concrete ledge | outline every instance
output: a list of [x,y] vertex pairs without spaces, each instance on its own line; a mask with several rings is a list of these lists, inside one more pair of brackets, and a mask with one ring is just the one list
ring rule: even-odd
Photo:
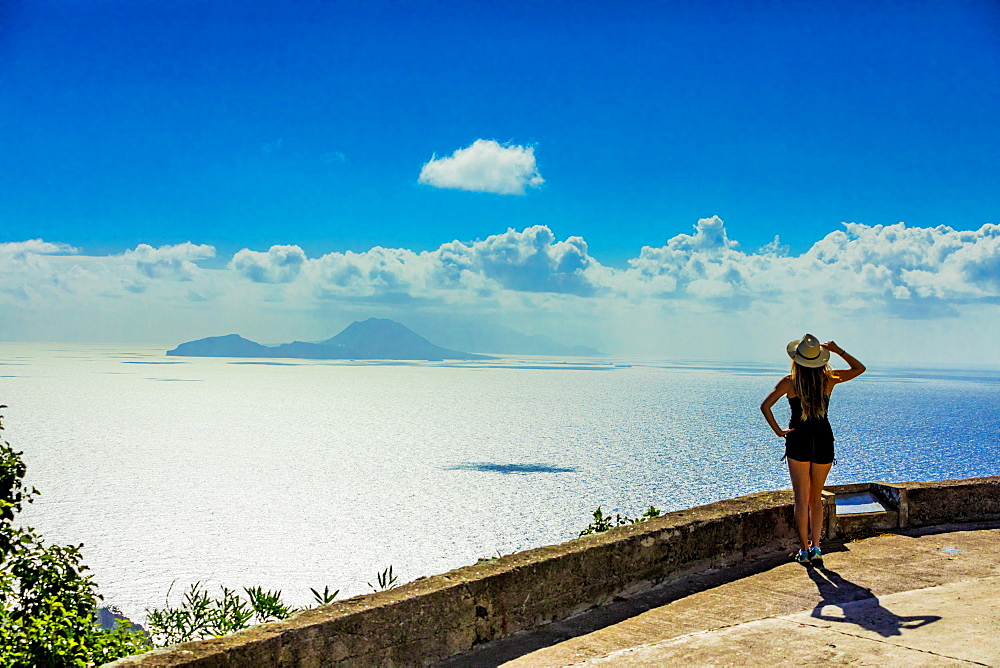
[[[749,561],[796,547],[792,491],[762,492],[671,513],[650,521],[511,555],[418,580],[389,591],[361,596],[300,613],[290,619],[262,625],[222,638],[182,644],[113,662],[110,666],[235,666],[426,665],[469,650],[475,645],[564,618],[602,604],[706,569]],[[960,481],[887,485],[884,494],[902,499],[913,526],[1000,518],[1000,481],[999,477]],[[823,495],[828,527],[839,534],[844,517],[836,518],[833,493]],[[890,522],[901,523],[903,512],[876,514],[896,516]],[[853,530],[880,531],[884,529],[871,527]]]
[[991,477],[951,481],[941,481],[921,483],[910,483],[884,487],[904,488],[907,508],[907,520],[905,527],[919,527],[947,523],[954,523],[1000,519],[1000,477]]

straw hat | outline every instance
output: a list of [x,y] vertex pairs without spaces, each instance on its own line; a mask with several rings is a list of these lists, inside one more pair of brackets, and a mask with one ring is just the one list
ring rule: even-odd
[[806,334],[802,339],[792,341],[788,344],[786,349],[789,357],[801,366],[812,368],[823,367],[828,363],[830,356],[830,352],[822,347],[818,339],[810,334]]

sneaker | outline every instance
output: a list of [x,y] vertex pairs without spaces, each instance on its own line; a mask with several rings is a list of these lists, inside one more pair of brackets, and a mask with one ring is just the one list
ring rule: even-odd
[[794,560],[798,563],[803,564],[808,564],[810,561],[810,551],[804,549],[800,549],[794,556]]
[[808,557],[810,561],[815,562],[822,562],[823,558],[823,554],[821,550],[818,546],[813,546],[808,551]]

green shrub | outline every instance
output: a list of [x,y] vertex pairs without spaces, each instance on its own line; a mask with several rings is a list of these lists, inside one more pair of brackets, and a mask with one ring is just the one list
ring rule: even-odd
[[[194,583],[185,593],[179,606],[160,609],[146,609],[147,623],[152,640],[159,646],[226,635],[256,624],[284,619],[301,610],[286,605],[281,598],[281,591],[265,591],[261,587],[243,588],[247,600],[234,590],[222,587],[220,596],[213,598],[202,588],[200,583]],[[326,586],[323,591],[311,590],[317,604],[322,605],[333,602],[340,590],[331,591]]]
[[634,518],[630,518],[621,514],[609,515],[605,515],[599,505],[593,514],[593,520],[584,530],[579,533],[580,537],[597,533],[602,533],[615,527],[633,524],[643,522],[659,516],[661,512],[651,505],[641,516]]
[[5,440],[0,447],[0,664],[11,668],[76,667],[96,666],[126,656],[149,650],[149,644],[144,634],[131,631],[131,624],[120,622],[115,630],[102,630],[97,623],[96,610],[102,598],[81,560],[80,546],[46,545],[39,534],[30,527],[15,526],[14,519],[26,503],[31,503],[38,494],[38,490],[22,485],[26,469],[20,452],[14,451]]
[[377,578],[378,586],[373,585],[369,582],[368,584],[374,592],[383,591],[396,587],[397,576],[393,574],[393,568],[391,564],[385,569],[377,574]]

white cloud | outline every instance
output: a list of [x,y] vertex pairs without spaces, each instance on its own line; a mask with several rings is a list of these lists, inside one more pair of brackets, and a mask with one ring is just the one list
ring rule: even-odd
[[515,195],[524,195],[526,187],[539,188],[544,181],[537,169],[533,146],[502,145],[493,140],[478,139],[470,146],[457,150],[449,157],[437,158],[436,155],[423,166],[418,179],[419,183],[441,188]]
[[0,257],[9,260],[23,259],[28,255],[44,255],[75,254],[79,250],[67,244],[46,242],[41,239],[34,239],[20,242],[8,242],[0,243]]
[[490,236],[486,240],[466,244],[456,241],[441,247],[436,253],[435,264],[443,283],[447,285],[457,277],[476,275],[493,282],[497,288],[525,292],[543,292],[582,295],[592,295],[598,290],[587,270],[601,266],[589,256],[586,242],[580,237],[570,237],[564,241],[556,241],[550,229],[544,226],[532,226],[520,232],[510,229],[504,234]]
[[746,303],[773,304],[823,303],[832,306],[863,303],[873,307],[894,301],[949,300],[961,303],[992,303],[1000,298],[1000,225],[985,225],[976,231],[959,231],[946,227],[868,226],[852,223],[816,242],[807,252],[797,256],[775,254],[771,244],[752,254],[740,251],[717,216],[700,220],[691,234],[677,234],[660,247],[643,247],[626,269],[610,269],[591,256],[585,240],[577,236],[558,241],[547,226],[533,226],[520,231],[511,229],[475,242],[452,241],[426,252],[377,247],[364,252],[330,253],[310,260],[298,245],[274,246],[264,252],[242,249],[221,269],[204,269],[196,262],[216,255],[213,246],[188,243],[158,247],[142,244],[119,255],[97,257],[73,254],[70,246],[38,240],[0,244],[0,255],[6,259],[0,270],[9,293],[81,292],[89,284],[94,294],[138,293],[158,288],[169,293],[171,282],[196,283],[187,287],[198,295],[242,293],[250,283],[269,287],[268,295],[282,294],[303,302],[318,295],[328,299],[369,297],[392,294],[456,303],[514,294],[525,304],[554,297],[678,304],[714,300],[715,308],[744,307]]
[[851,224],[817,242],[808,252],[791,258],[774,242],[751,254],[740,251],[719,217],[700,219],[692,234],[677,234],[661,247],[643,247],[625,270],[610,269],[590,255],[585,240],[577,236],[558,241],[547,226],[533,226],[520,231],[514,229],[473,242],[452,241],[426,253],[377,247],[365,252],[332,253],[308,260],[298,247],[276,246],[266,253],[241,250],[229,265],[240,276],[258,283],[285,283],[301,275],[300,295],[312,294],[323,299],[416,300],[466,305],[487,299],[529,307],[556,298],[623,299],[632,303],[725,311],[745,310],[753,304],[808,306],[822,303],[828,307],[880,309],[893,317],[918,317],[941,313],[916,304],[922,300],[989,301],[1000,297],[997,242],[1000,237],[992,225],[975,232],[959,232],[946,228],[871,227]]
[[308,263],[308,271],[317,295],[325,299],[372,297],[388,294],[422,296],[427,290],[428,253],[418,254],[405,249],[391,249],[375,247],[365,252],[330,253]]
[[293,245],[277,245],[271,247],[268,252],[264,253],[243,249],[235,254],[230,265],[239,274],[255,282],[262,283],[286,283],[295,279],[306,260],[305,254],[299,246]]
[[904,286],[912,297],[960,300],[994,298],[1000,295],[1000,225],[987,224],[974,231],[958,231],[946,226],[931,228],[908,228],[902,223],[889,226],[847,223],[843,232],[834,232],[815,244],[803,257],[832,269],[839,274],[856,276],[855,287],[880,294]]
[[156,279],[168,278],[185,281],[191,280],[197,268],[193,261],[215,257],[215,248],[209,245],[186,242],[178,245],[166,245],[156,248],[146,244],[140,244],[133,250],[125,251],[124,258],[127,263],[134,263],[135,267],[147,278]]
[[382,295],[405,295],[417,299],[446,301],[479,299],[502,292],[547,293],[585,296],[595,294],[599,287],[597,281],[603,268],[589,255],[585,241],[577,236],[558,242],[547,226],[534,226],[521,231],[513,230],[473,242],[454,241],[442,245],[436,250],[417,253],[409,250],[376,247],[364,252],[333,252],[314,259],[306,259],[298,247],[274,246],[266,253],[243,250],[236,254],[229,266],[240,276],[258,283],[288,282],[295,275],[302,275],[302,287],[325,299],[350,298],[372,298]]
[[[908,228],[902,223],[890,226],[868,226],[851,222],[815,243],[804,255],[791,257],[774,251],[778,246],[772,242],[755,253],[743,253],[728,236],[721,220],[715,217],[698,221],[694,235],[678,234],[660,248],[642,247],[639,257],[629,261],[629,279],[616,282],[619,291],[661,296],[673,299],[739,297],[741,309],[747,301],[802,304],[819,303],[832,307],[856,308],[861,303],[871,310],[898,300],[917,302],[921,299],[989,301],[1000,297],[1000,225],[985,225],[977,231],[959,231],[943,226],[935,228]],[[894,305],[893,314],[903,315],[910,306]],[[923,306],[919,313],[932,313]],[[667,276],[671,281],[660,283]]]
[[655,293],[676,298],[733,296],[747,291],[747,275],[761,271],[762,266],[778,259],[770,250],[764,255],[748,255],[737,250],[738,243],[729,239],[723,221],[717,216],[698,220],[694,235],[680,234],[670,239],[665,246],[659,248],[643,247],[638,258],[629,260],[630,269],[627,273],[630,279],[619,283],[619,288],[629,292]]

